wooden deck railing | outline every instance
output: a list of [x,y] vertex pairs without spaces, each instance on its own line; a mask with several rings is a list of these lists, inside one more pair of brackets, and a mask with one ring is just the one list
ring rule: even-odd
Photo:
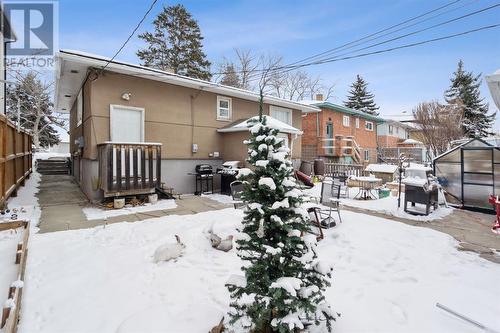
[[330,176],[330,177],[338,175],[357,176],[362,176],[365,174],[364,167],[363,165],[353,164],[330,163],[325,163],[325,176]]
[[18,130],[15,124],[8,120],[4,115],[0,115],[0,202],[0,206],[4,205],[6,200],[11,196],[16,196],[18,187],[24,184],[26,178],[28,178],[32,170],[32,137],[30,133],[22,129]]
[[332,157],[338,157],[351,156],[356,163],[361,162],[361,149],[355,140],[352,136],[337,135],[333,138],[320,137],[321,146],[319,152],[319,156]]
[[130,143],[106,142],[98,145],[99,163],[99,183],[105,197],[143,194],[155,192],[155,188],[160,186],[161,178],[161,143]]

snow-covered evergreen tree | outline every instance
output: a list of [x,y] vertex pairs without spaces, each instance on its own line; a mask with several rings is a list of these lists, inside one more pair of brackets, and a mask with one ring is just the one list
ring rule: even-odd
[[488,115],[489,105],[484,102],[484,98],[481,98],[479,89],[481,82],[480,74],[476,75],[471,72],[464,71],[463,61],[460,59],[457,70],[453,74],[450,87],[445,93],[445,100],[450,105],[455,105],[458,103],[462,105],[464,109],[463,123],[463,128],[465,135],[471,138],[478,137],[484,137],[491,134],[491,127],[494,121],[495,114]]
[[155,31],[152,33],[146,32],[138,36],[148,44],[145,48],[137,52],[137,56],[142,60],[144,65],[164,70],[173,70],[175,73],[195,78],[206,80],[210,80],[211,74],[209,70],[210,64],[205,55],[202,44],[203,38],[198,24],[192,17],[183,5],[178,4],[174,6],[164,7],[162,11],[153,22]]
[[246,276],[227,283],[232,298],[230,315],[232,324],[238,323],[244,326],[251,332],[267,333],[276,332],[294,332],[308,325],[323,324],[331,331],[331,326],[337,315],[326,301],[323,293],[328,286],[332,268],[318,259],[316,252],[316,236],[309,233],[309,217],[304,205],[304,195],[297,187],[294,177],[288,149],[284,146],[283,139],[278,137],[278,131],[266,115],[249,120],[250,139],[245,141],[249,156],[247,160],[254,168],[240,170],[239,177],[245,184],[243,199],[247,205],[244,213],[243,228],[237,243],[238,256],[247,263],[242,268]]
[[350,89],[348,93],[347,100],[343,103],[347,107],[373,115],[378,115],[377,111],[379,108],[374,101],[374,95],[370,93],[367,89],[368,83],[359,75],[356,76],[356,81],[351,84]]

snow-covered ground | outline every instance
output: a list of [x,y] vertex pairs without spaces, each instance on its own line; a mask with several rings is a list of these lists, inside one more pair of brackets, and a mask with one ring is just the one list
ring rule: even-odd
[[233,204],[233,200],[232,196],[220,194],[219,193],[216,193],[212,194],[202,194],[202,197],[205,197],[223,204]]
[[83,212],[88,220],[104,219],[117,216],[128,215],[136,213],[173,209],[177,207],[177,205],[173,199],[167,199],[165,200],[159,200],[154,204],[146,203],[140,206],[126,206],[120,209],[104,209],[97,207],[86,207],[82,209]]
[[[31,173],[30,178],[26,180],[24,186],[19,187],[18,192],[16,197],[9,198],[8,203],[8,208],[12,210],[12,209],[16,208],[20,210],[22,206],[26,212],[24,213],[18,212],[18,220],[29,220],[31,228],[35,228],[38,226],[41,214],[41,210],[38,203],[38,199],[36,195],[39,191],[38,187],[41,179],[40,174],[33,167],[33,172]],[[8,214],[4,216],[4,221],[9,221]]]
[[[406,213],[404,210],[404,192],[401,196],[401,208],[398,209],[397,202],[397,196],[390,195],[386,198],[370,200],[358,200],[353,198],[359,193],[359,188],[355,187],[351,187],[349,190],[349,198],[342,198],[341,203],[346,206],[364,209],[381,213],[387,215],[418,221],[430,221],[442,218],[452,213],[453,208],[440,207],[426,216],[424,215],[417,215]],[[321,183],[317,183],[313,188],[304,191],[311,196],[319,199],[321,196]],[[415,207],[409,207],[413,210],[425,212],[424,205],[418,205]]]
[[12,282],[17,281],[17,275],[18,267],[15,263],[15,259],[17,250],[17,244],[21,241],[23,233],[21,229],[0,231],[0,298],[0,302],[4,302],[7,297],[8,289]]
[[[235,233],[243,215],[241,210],[228,209],[206,212],[194,215],[168,216],[135,223],[119,223],[92,229],[78,230],[32,235],[23,303],[23,312],[19,333],[46,332],[108,332],[112,333],[149,332],[204,333],[217,324],[228,309],[229,295],[224,284],[232,274],[240,274],[241,262],[234,250],[227,253],[211,249],[206,233],[213,225],[213,231],[223,237]],[[435,303],[439,302],[488,326],[500,331],[500,317],[498,313],[500,290],[496,285],[500,272],[500,265],[484,260],[475,254],[456,251],[457,241],[445,234],[359,213],[343,211],[344,223],[333,229],[325,230],[325,239],[319,243],[320,256],[334,266],[332,286],[325,295],[342,316],[334,326],[335,332],[482,332],[473,326],[463,322],[436,308]],[[174,235],[179,235],[186,248],[183,256],[174,261],[155,264],[152,257],[156,248],[163,244],[175,242]]]

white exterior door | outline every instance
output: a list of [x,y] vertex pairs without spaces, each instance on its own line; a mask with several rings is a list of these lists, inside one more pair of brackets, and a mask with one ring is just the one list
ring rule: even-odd
[[140,108],[116,105],[110,105],[110,140],[114,142],[118,142],[135,143],[144,142],[144,109]]

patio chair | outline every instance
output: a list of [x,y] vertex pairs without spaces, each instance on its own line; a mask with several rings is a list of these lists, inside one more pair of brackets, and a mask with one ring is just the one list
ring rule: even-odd
[[342,223],[340,212],[340,199],[341,185],[335,182],[322,182],[321,196],[320,203],[325,206],[329,208],[327,214],[323,209],[320,213],[322,220],[321,222],[323,226],[329,226],[331,222],[332,218],[332,213],[337,212],[339,218],[339,222]]
[[346,183],[347,178],[341,177],[334,177],[332,181],[340,187],[340,192],[339,197],[345,198],[349,198],[349,188]]
[[240,181],[233,181],[230,185],[232,200],[233,198],[233,204],[235,209],[238,209],[244,207],[245,205],[242,199],[243,189],[244,191],[244,186],[242,182]]

